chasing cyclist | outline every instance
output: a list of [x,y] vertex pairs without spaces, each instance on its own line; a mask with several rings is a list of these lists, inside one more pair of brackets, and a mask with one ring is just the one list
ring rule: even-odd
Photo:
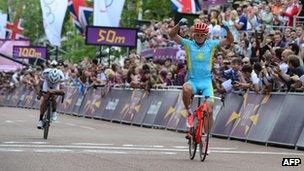
[[[59,92],[63,92],[61,85],[61,82],[63,82],[65,77],[62,71],[53,67],[54,68],[48,68],[43,71],[42,76],[42,77],[44,80],[42,88],[42,96],[40,108],[40,115],[39,120],[37,126],[38,129],[42,129],[42,120],[47,107],[47,100],[51,94],[52,93]],[[57,119],[56,104],[56,97],[54,98],[52,98],[52,102],[53,106],[52,105],[53,112],[52,110],[51,120],[54,121]]]
[[[214,54],[217,48],[228,45],[233,43],[234,39],[232,34],[229,30],[227,26],[222,26],[227,32],[226,38],[222,40],[214,40],[208,39],[208,34],[209,32],[208,25],[200,21],[195,22],[193,26],[191,27],[192,35],[191,34],[192,39],[185,39],[178,35],[180,27],[186,24],[187,20],[183,18],[179,22],[171,31],[169,35],[173,40],[179,44],[183,45],[186,52],[188,73],[188,80],[183,86],[183,101],[184,105],[188,112],[187,125],[189,128],[193,127],[193,117],[192,112],[190,108],[191,103],[192,95],[198,93],[198,89],[202,91],[204,96],[210,97],[213,96],[212,73],[211,74],[212,69],[213,61]],[[211,130],[213,123],[213,99],[208,99],[209,107],[209,125]],[[188,133],[186,138],[190,138],[191,134]]]

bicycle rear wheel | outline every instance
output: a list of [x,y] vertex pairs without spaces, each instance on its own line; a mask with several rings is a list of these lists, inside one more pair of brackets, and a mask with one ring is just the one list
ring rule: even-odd
[[[204,136],[202,131],[202,134],[200,144],[199,143],[200,158],[202,162],[207,158],[205,157],[209,154],[207,154],[208,150],[209,140],[210,129],[207,130],[209,131],[205,131],[205,132]],[[205,122],[206,123],[208,128],[209,128],[209,120],[208,119],[210,118],[206,117],[203,117],[205,121],[203,123]]]
[[46,139],[48,138],[49,128],[50,124],[51,108],[49,105],[46,111],[44,116],[43,123],[44,133],[43,138]]

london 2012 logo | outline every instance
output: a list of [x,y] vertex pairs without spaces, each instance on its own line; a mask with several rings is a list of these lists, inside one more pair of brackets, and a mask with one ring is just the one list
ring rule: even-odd
[[106,5],[106,8],[110,7],[113,3],[113,0],[107,0],[105,1]]
[[55,21],[55,15],[52,10],[52,4],[53,4],[55,0],[44,0],[43,3],[44,3],[45,13],[46,20],[47,22],[45,23],[45,27],[49,25],[52,25]]

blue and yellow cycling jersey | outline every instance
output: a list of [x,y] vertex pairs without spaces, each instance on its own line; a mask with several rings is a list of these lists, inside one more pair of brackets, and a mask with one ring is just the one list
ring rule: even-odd
[[181,43],[184,47],[186,52],[187,59],[188,75],[188,79],[200,79],[209,78],[211,79],[212,62],[212,58],[214,55],[215,51],[219,45],[220,44],[220,40],[211,40],[207,39],[204,43],[203,46],[198,46],[195,42],[194,40],[184,39],[183,38]]
[[188,79],[187,84],[189,84],[192,88],[192,92],[193,94],[197,94],[199,90],[203,91],[203,95],[208,97],[213,96],[213,89],[211,76],[212,64],[212,59],[216,50],[220,43],[220,40],[211,40],[207,39],[204,43],[203,46],[198,46],[195,42],[194,40],[184,39],[183,38],[181,42],[185,49],[187,58],[188,75]]

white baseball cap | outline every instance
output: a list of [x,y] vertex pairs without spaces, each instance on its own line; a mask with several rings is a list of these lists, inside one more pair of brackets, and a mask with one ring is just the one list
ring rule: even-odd
[[300,80],[302,83],[303,85],[304,83],[304,76],[303,74],[300,78]]
[[49,64],[54,65],[58,65],[58,62],[55,60],[54,60]]

